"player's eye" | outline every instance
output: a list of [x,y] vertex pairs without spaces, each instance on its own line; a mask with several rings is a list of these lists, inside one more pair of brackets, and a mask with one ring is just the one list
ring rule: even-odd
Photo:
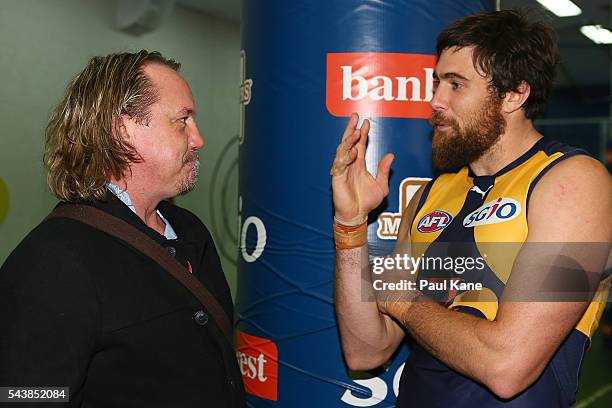
[[440,80],[436,78],[434,78],[433,83],[433,87],[432,91],[435,93],[440,84]]

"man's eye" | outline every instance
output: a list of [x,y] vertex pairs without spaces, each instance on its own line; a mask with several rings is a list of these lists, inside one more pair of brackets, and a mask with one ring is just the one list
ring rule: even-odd
[[180,118],[179,121],[184,125],[186,125],[186,123],[188,119],[188,117],[182,117],[184,118]]
[[453,89],[458,89],[463,87],[463,84],[456,82],[452,82],[451,85]]
[[439,79],[435,79],[434,78],[433,83],[432,91],[435,93],[440,84],[440,83]]

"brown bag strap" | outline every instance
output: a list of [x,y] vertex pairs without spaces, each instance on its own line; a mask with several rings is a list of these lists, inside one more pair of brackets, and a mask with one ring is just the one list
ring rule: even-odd
[[228,342],[232,346],[232,326],[231,321],[219,303],[203,284],[194,276],[178,261],[173,257],[156,241],[128,223],[103,211],[88,205],[69,204],[60,206],[51,212],[47,218],[58,217],[70,218],[91,226],[125,242],[154,261],[169,273],[191,292],[206,308],[221,330]]

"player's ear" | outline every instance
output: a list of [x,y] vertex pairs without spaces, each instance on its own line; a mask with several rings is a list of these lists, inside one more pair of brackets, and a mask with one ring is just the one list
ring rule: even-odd
[[521,81],[519,85],[515,91],[507,91],[504,96],[503,101],[502,109],[505,113],[509,114],[514,112],[523,107],[523,106],[529,97],[530,93],[530,86],[526,81]]

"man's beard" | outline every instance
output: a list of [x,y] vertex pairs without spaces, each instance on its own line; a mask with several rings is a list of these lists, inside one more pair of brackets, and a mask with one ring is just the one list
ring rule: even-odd
[[184,160],[184,166],[191,166],[190,170],[186,177],[179,182],[178,187],[178,195],[183,195],[193,190],[196,184],[198,176],[200,163],[199,160],[199,154],[195,151],[190,151],[186,156]]
[[445,119],[441,111],[435,111],[429,120],[430,125],[448,125],[452,129],[444,131],[434,130],[432,142],[432,160],[434,167],[443,170],[457,168],[473,162],[478,159],[494,145],[505,131],[506,122],[501,112],[502,100],[492,93],[485,101],[479,111],[466,118],[462,129],[456,120],[451,118]]

